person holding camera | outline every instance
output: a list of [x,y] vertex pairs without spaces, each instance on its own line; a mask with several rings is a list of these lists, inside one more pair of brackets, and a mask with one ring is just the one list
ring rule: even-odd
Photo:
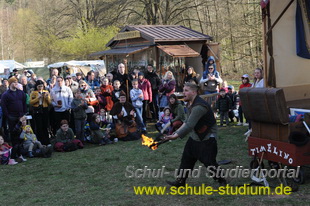
[[54,118],[53,133],[54,135],[60,126],[60,122],[65,119],[69,122],[70,120],[70,113],[71,105],[73,98],[73,94],[70,88],[66,86],[65,86],[63,77],[59,76],[58,76],[56,80],[56,84],[51,91],[52,104],[54,108]]
[[50,142],[48,132],[48,119],[49,113],[48,109],[50,104],[51,104],[51,98],[49,92],[45,89],[44,82],[40,80],[37,80],[35,86],[34,91],[31,92],[30,97],[30,105],[32,106],[33,110],[33,116],[35,124],[35,133],[38,139],[43,145],[47,145],[51,143]]

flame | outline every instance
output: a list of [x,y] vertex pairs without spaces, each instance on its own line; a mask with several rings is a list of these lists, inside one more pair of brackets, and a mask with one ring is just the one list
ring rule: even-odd
[[[142,135],[142,145],[145,145],[149,147],[153,150],[156,150],[158,148],[157,143],[159,142],[154,141],[152,138],[148,137],[143,134]],[[154,146],[151,146],[152,145]]]

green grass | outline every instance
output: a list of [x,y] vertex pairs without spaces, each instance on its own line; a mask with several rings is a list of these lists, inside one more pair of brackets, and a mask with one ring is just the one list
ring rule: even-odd
[[[141,145],[141,141],[119,142],[113,145],[103,146],[87,145],[84,149],[68,153],[54,153],[51,159],[35,158],[14,166],[1,166],[1,191],[0,196],[2,205],[208,205],[269,205],[273,204],[296,205],[309,205],[310,170],[306,167],[306,184],[299,186],[299,191],[289,196],[221,196],[217,194],[209,196],[180,195],[176,196],[168,195],[161,196],[155,195],[134,195],[133,186],[167,186],[164,180],[173,179],[172,175],[164,176],[164,178],[142,178],[138,179],[125,177],[126,167],[131,166],[142,169],[145,165],[152,169],[158,169],[166,165],[166,170],[171,172],[178,168],[181,156],[186,139],[178,140],[162,145],[155,151]],[[230,159],[233,163],[222,167],[231,168],[242,165],[247,168],[251,159],[247,154],[247,145],[244,140],[245,127],[233,127],[219,128],[218,148],[219,146],[218,160]],[[199,186],[203,183],[217,188],[217,183],[206,177],[202,176],[198,178],[190,178],[187,183],[192,186]],[[252,180],[239,178],[235,179],[229,178],[228,182],[232,185],[241,185]],[[275,187],[279,183],[275,180],[270,182]],[[202,164],[197,162],[196,168]],[[154,136],[155,132],[148,134]]]

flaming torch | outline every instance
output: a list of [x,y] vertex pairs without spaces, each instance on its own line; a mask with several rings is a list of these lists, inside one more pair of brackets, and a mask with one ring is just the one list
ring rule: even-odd
[[166,142],[167,142],[169,141],[160,138],[159,136],[163,136],[162,135],[161,133],[156,139],[156,140],[158,139],[159,141],[154,141],[153,139],[142,134],[142,145],[148,146],[150,149],[155,150],[157,149],[160,144],[162,144]]

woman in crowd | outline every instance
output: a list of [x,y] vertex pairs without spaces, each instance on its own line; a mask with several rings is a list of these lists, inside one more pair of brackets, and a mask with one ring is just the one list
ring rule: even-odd
[[35,86],[35,90],[31,92],[30,97],[30,105],[32,106],[33,110],[33,116],[35,124],[35,135],[36,133],[38,139],[43,145],[47,145],[50,144],[49,136],[48,131],[49,107],[51,103],[51,97],[49,93],[45,88],[44,86],[44,82],[40,80],[37,80]]
[[190,68],[189,66],[186,72],[185,77],[183,81],[183,85],[184,84],[187,82],[195,82],[193,83],[198,84],[197,76],[196,72],[195,72],[193,67],[190,66]]
[[80,93],[81,91],[81,97],[87,102],[88,106],[86,110],[85,111],[87,115],[87,122],[90,122],[93,114],[94,114],[94,108],[95,107],[91,106],[97,102],[98,104],[96,97],[94,93],[87,83],[83,80],[82,79],[79,83],[80,88],[79,89]]
[[167,71],[164,76],[162,82],[162,83],[159,88],[160,97],[160,106],[161,112],[167,105],[168,107],[168,97],[175,92],[176,84],[176,82],[172,72],[171,71]]
[[254,83],[252,85],[253,88],[263,88],[264,86],[263,71],[261,68],[256,68],[254,72]]
[[177,98],[175,94],[171,94],[169,97],[169,107],[170,107],[172,112],[173,118],[171,121],[172,127],[172,132],[176,131],[183,123],[185,120],[185,113],[184,108],[180,101]]

